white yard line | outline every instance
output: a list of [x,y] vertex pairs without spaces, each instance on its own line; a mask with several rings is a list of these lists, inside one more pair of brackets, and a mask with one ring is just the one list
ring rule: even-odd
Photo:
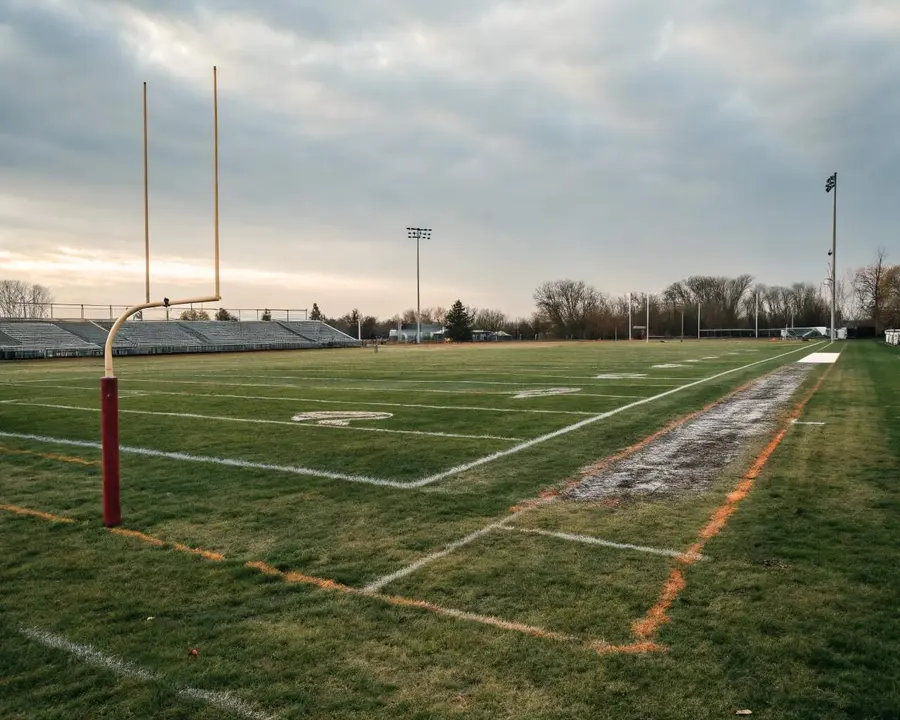
[[[29,638],[47,647],[65,652],[92,666],[103,668],[121,677],[135,678],[144,682],[164,683],[168,680],[164,675],[141,667],[117,657],[105,654],[89,645],[75,643],[55,634],[34,628],[23,628],[19,631]],[[176,691],[179,696],[192,700],[202,701],[221,710],[254,720],[269,720],[275,716],[261,712],[245,701],[227,692],[205,690],[188,686],[176,687]]]
[[[229,375],[189,373],[193,377],[276,380],[324,381],[333,382],[362,383],[419,384],[494,385],[515,387],[524,386],[556,386],[557,382],[523,382],[500,381],[444,379],[375,378],[357,378],[351,377],[315,376]],[[695,377],[646,377],[648,378],[627,380],[627,383],[639,386],[646,386],[650,383],[665,381],[680,382],[687,379],[699,379]],[[596,384],[608,384],[608,380],[598,379],[595,374],[586,376],[545,376],[552,380],[583,380],[592,381]],[[170,379],[170,374],[160,376],[159,380],[166,380]],[[272,386],[279,387],[291,387],[291,385],[280,384]],[[142,375],[149,376],[148,372]]]
[[[399,489],[412,489],[418,487],[415,482],[406,483],[399,481],[368,476],[339,473],[297,466],[287,466],[221,457],[194,455],[188,453],[164,451],[135,446],[121,445],[119,449],[121,453],[179,461],[210,464],[247,469],[280,472],[298,475],[381,486]],[[0,431],[0,437],[19,439],[41,443],[97,449],[101,449],[101,442],[86,441],[37,435]]]
[[[577,415],[590,416],[595,413],[588,411],[550,410],[527,408],[506,408],[467,406],[449,406],[349,400],[334,400],[302,397],[241,395],[235,394],[181,392],[171,391],[152,390],[138,391],[120,391],[120,396],[125,392],[137,396],[160,395],[194,397],[204,397],[228,399],[247,399],[269,401],[304,402],[330,404],[377,406],[422,409],[476,411],[510,413]],[[48,385],[42,387],[73,390],[94,390],[94,388]]]
[[[267,388],[332,391],[351,392],[358,393],[362,391],[383,392],[392,390],[378,387],[346,387],[325,385],[313,387],[281,383],[243,383],[188,380],[179,380],[168,377],[156,379],[136,378],[128,377],[123,383],[179,384],[228,387]],[[486,396],[491,395],[510,397],[517,391],[486,391],[455,390],[427,388],[416,388],[415,393],[421,393]],[[587,393],[579,392],[577,397],[583,397],[617,399],[633,399],[647,397],[643,395],[631,395]],[[66,389],[95,389],[94,386],[56,385],[41,384],[39,387]],[[5,384],[18,385],[34,382],[47,383],[48,379],[43,381],[13,381]],[[90,378],[77,378],[78,382],[86,381]],[[659,387],[655,385],[643,385],[642,387]],[[548,411],[564,413],[573,411]],[[582,414],[590,415],[594,413],[586,412]]]
[[616,549],[629,550],[670,557],[688,557],[699,560],[706,559],[704,555],[687,553],[673,549],[661,548],[614,542],[590,536],[560,532],[555,532],[538,529],[504,526],[503,530],[546,536],[573,542],[597,545]]
[[440,549],[392,573],[383,576],[375,580],[364,587],[364,591],[371,592],[378,592],[386,585],[393,582],[414,572],[425,565],[429,564],[472,542],[494,530],[501,528],[530,507],[510,515],[499,521],[494,522],[483,527],[458,540],[452,542]]
[[805,425],[822,426],[827,424],[824,422],[800,421],[795,419],[790,422],[793,424]]
[[[118,413],[191,419],[256,424],[280,425],[284,426],[340,430],[396,434],[460,439],[491,440],[510,442],[520,442],[521,438],[487,435],[474,435],[440,432],[406,430],[350,426],[322,425],[315,423],[300,422],[253,418],[242,418],[186,413],[125,409],[120,407]],[[97,413],[101,412],[100,408],[44,403],[18,401],[9,404],[14,405]]]

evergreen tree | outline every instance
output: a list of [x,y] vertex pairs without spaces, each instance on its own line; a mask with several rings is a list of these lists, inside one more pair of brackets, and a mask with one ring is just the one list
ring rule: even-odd
[[452,306],[445,316],[446,334],[453,342],[470,342],[472,339],[472,326],[473,318],[459,299]]
[[314,301],[312,309],[309,315],[309,319],[315,321],[323,321],[323,316],[317,304]]

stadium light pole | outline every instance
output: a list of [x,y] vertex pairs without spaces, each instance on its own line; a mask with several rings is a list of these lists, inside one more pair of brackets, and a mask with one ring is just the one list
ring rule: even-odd
[[698,332],[697,336],[698,338],[698,342],[701,338],[701,304],[702,303],[698,302],[698,324],[697,322]]
[[831,258],[831,319],[830,340],[836,341],[835,313],[836,299],[836,216],[837,194],[837,172],[834,172],[831,176],[827,178],[825,187],[826,193],[830,193],[833,189],[833,217],[832,250],[828,253]]
[[424,239],[426,240],[430,239],[432,230],[428,228],[407,227],[408,235],[408,239],[416,239],[416,259],[417,265],[416,269],[417,281],[417,331],[416,340],[417,344],[421,344],[421,323],[420,300],[420,240]]

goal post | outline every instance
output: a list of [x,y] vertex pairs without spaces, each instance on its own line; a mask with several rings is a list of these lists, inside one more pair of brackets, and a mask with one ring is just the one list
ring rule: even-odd
[[150,301],[149,244],[149,219],[147,153],[147,107],[146,84],[144,82],[143,106],[144,128],[144,196],[146,301],[130,307],[116,319],[108,334],[104,349],[104,375],[101,381],[101,423],[103,518],[105,527],[114,527],[121,524],[121,508],[118,415],[118,385],[113,366],[113,344],[119,329],[131,316],[144,309],[220,301],[219,244],[218,134],[217,68],[213,65],[214,198],[214,295],[185,299]]

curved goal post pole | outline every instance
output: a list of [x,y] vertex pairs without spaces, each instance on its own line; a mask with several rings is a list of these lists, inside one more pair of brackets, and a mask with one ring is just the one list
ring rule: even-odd
[[[132,306],[119,316],[109,331],[104,348],[104,376],[101,380],[101,436],[102,458],[103,515],[104,525],[112,528],[121,524],[120,479],[118,421],[118,387],[113,365],[113,345],[119,329],[135,313],[149,308],[217,302],[221,301],[219,276],[219,217],[217,72],[214,65],[213,70],[214,139],[214,247],[215,295],[177,300],[149,301],[149,240],[146,183],[146,151],[145,159],[145,249],[147,266],[146,275],[147,302]],[[144,137],[146,149],[146,88],[145,84],[144,105]]]

